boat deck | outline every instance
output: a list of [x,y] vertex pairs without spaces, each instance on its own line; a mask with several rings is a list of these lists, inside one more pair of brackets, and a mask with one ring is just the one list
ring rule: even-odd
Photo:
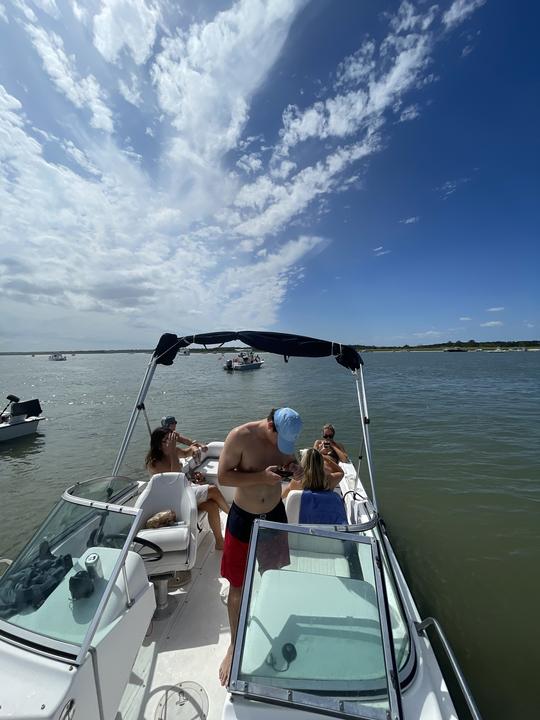
[[[156,720],[160,718],[197,718],[220,719],[227,692],[219,683],[218,668],[226,652],[230,638],[226,602],[229,583],[220,577],[221,552],[215,550],[212,532],[206,532],[199,543],[197,560],[188,583],[169,593],[169,606],[164,618],[152,620],[146,637],[135,662],[116,720]],[[223,524],[226,517],[222,514]]]

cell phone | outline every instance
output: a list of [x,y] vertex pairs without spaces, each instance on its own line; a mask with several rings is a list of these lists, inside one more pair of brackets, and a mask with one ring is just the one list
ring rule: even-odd
[[290,470],[283,468],[277,468],[274,472],[279,475],[283,478],[287,479],[292,477],[294,473]]

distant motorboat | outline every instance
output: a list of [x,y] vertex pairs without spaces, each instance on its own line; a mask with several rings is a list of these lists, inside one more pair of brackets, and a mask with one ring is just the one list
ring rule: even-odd
[[49,355],[48,359],[51,361],[66,361],[67,357],[60,352],[54,352]]
[[36,432],[39,421],[45,419],[42,415],[42,409],[38,399],[34,399],[26,401],[20,402],[18,397],[14,395],[7,395],[8,404],[0,414],[0,442],[4,441],[13,440]]
[[223,369],[229,372],[238,371],[243,371],[260,369],[264,363],[260,356],[249,353],[242,352],[234,358],[227,360],[223,366]]

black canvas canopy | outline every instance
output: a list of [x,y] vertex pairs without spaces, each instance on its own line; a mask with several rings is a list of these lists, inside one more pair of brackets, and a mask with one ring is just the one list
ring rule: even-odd
[[13,416],[24,415],[27,417],[31,417],[38,416],[43,412],[38,399],[33,399],[25,401],[13,403],[11,406],[11,413]]
[[359,354],[353,347],[330,341],[292,334],[273,332],[240,331],[236,332],[228,331],[209,333],[179,337],[169,333],[162,335],[153,354],[157,364],[172,365],[179,350],[193,344],[201,345],[205,347],[216,345],[220,346],[231,341],[240,341],[258,351],[283,355],[286,361],[291,357],[329,357],[334,356],[339,364],[352,371],[358,370],[363,363]]

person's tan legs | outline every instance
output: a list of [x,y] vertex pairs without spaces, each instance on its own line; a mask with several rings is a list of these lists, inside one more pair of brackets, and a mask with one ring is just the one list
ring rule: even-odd
[[238,624],[242,587],[235,587],[230,585],[227,605],[231,634],[231,641],[224,658],[219,669],[219,677],[222,687],[228,684],[232,661],[234,646]]
[[229,510],[229,506],[221,492],[217,487],[213,485],[209,485],[208,494],[208,498],[214,501],[225,514],[228,514]]
[[198,505],[199,509],[207,512],[209,525],[214,535],[215,541],[215,546],[217,550],[223,550],[224,541],[221,529],[220,509],[217,503],[212,499],[208,499],[208,500]]

